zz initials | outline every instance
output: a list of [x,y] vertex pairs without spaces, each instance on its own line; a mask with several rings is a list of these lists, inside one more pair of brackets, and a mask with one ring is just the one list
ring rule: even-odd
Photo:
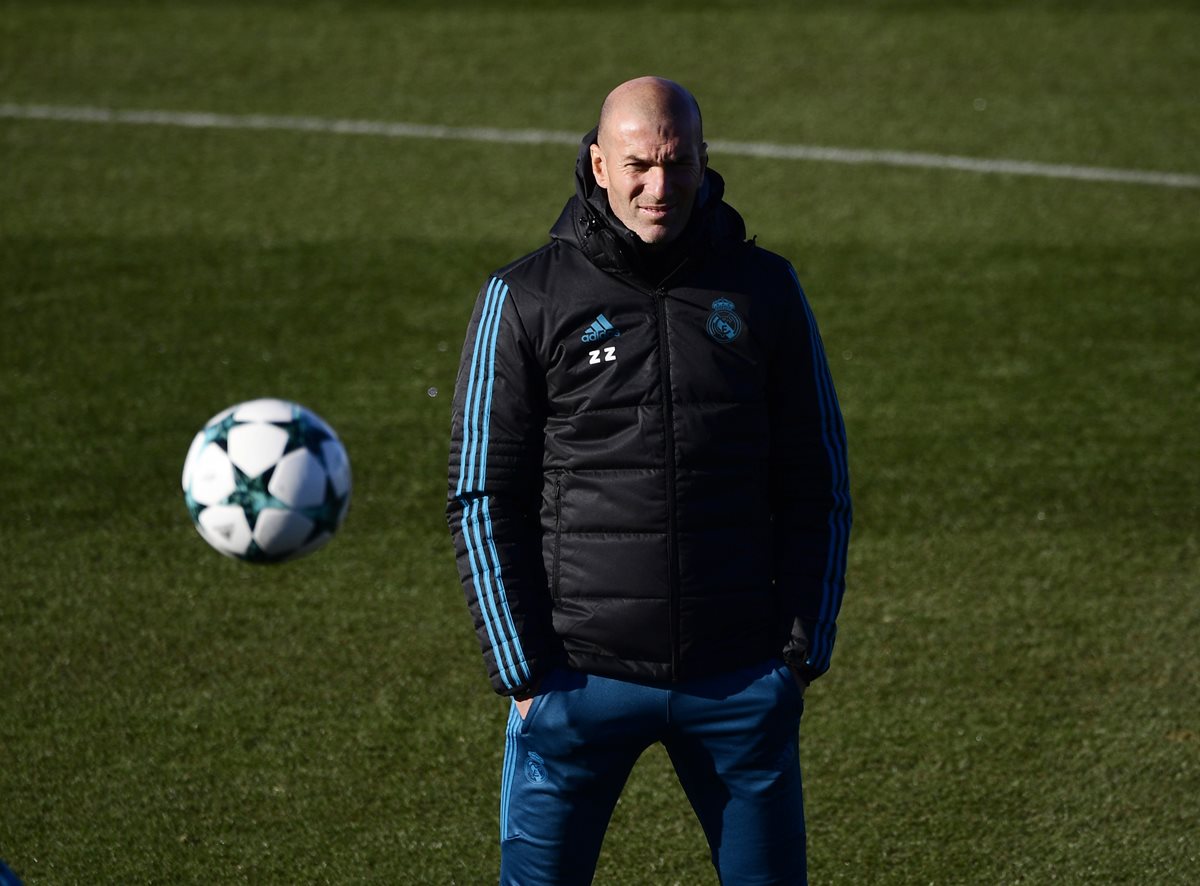
[[615,346],[608,346],[601,349],[593,350],[589,352],[589,365],[595,365],[604,362],[616,362]]

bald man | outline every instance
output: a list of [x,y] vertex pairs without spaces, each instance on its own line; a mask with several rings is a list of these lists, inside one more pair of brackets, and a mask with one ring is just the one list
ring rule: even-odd
[[637,757],[655,742],[664,745],[704,832],[718,876],[728,885],[806,883],[805,829],[797,739],[806,686],[828,669],[842,596],[851,517],[844,426],[815,321],[791,264],[747,239],[742,217],[723,201],[724,182],[709,166],[699,105],[686,88],[659,77],[642,77],[617,86],[602,105],[598,127],[583,139],[576,167],[576,189],[543,247],[492,274],[481,290],[467,331],[454,399],[447,513],[465,593],[494,690],[510,699],[500,798],[502,884],[589,884],[613,808]]

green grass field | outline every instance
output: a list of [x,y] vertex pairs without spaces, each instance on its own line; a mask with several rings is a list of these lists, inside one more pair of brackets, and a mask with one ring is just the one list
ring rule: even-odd
[[[573,185],[571,147],[0,119],[0,856],[28,883],[482,883],[494,881],[500,756],[506,708],[487,688],[442,516],[450,399],[463,332],[476,290],[491,269],[539,245]],[[857,518],[834,670],[810,691],[802,744],[814,884],[1193,884],[1200,874],[1200,189],[751,158],[713,154],[758,242],[794,259],[819,319],[847,420]],[[1200,174],[1200,10],[1192,3],[1096,4],[781,3],[535,4],[504,11],[485,3],[0,2],[0,104],[250,113],[585,132],[608,88],[633,75],[656,72],[688,83],[702,101],[709,138],[905,151]],[[262,569],[220,558],[190,528],[178,477],[192,434],[221,407],[258,396],[290,397],[318,411],[340,431],[355,467],[355,497],[342,535],[309,561]],[[604,845],[598,884],[715,883],[702,836],[662,753],[650,752],[637,767]]]

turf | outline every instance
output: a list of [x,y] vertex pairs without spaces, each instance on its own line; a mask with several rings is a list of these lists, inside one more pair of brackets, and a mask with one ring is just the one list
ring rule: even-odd
[[[467,314],[486,273],[540,243],[571,187],[571,149],[271,132],[209,131],[0,119],[0,855],[26,882],[477,883],[495,879],[499,763],[505,708],[487,689],[441,516],[451,393]],[[810,693],[802,740],[814,883],[1193,883],[1200,870],[1200,664],[1200,513],[1195,431],[1200,424],[1200,194],[1197,190],[712,156],[753,234],[795,260],[819,319],[846,416],[857,516],[835,668]],[[481,4],[0,3],[0,102],[346,117],[408,122],[586,131],[607,88],[650,69],[694,86],[712,138],[933,152],[1197,174],[1199,17],[1191,4],[897,4],[694,4],[536,5],[514,12]],[[355,496],[343,534],[312,559],[277,568],[248,567],[213,554],[189,526],[177,479],[191,436],[210,415],[236,401],[270,394],[304,402],[336,426],[354,461]],[[650,752],[634,773],[604,847],[597,883],[715,883],[702,837],[661,752]]]

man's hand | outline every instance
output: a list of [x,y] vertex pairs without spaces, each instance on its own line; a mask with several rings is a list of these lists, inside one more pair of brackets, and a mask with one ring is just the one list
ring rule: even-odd
[[525,719],[532,704],[534,697],[540,693],[541,679],[540,676],[527,691],[523,698],[514,698],[515,705],[522,720]]

